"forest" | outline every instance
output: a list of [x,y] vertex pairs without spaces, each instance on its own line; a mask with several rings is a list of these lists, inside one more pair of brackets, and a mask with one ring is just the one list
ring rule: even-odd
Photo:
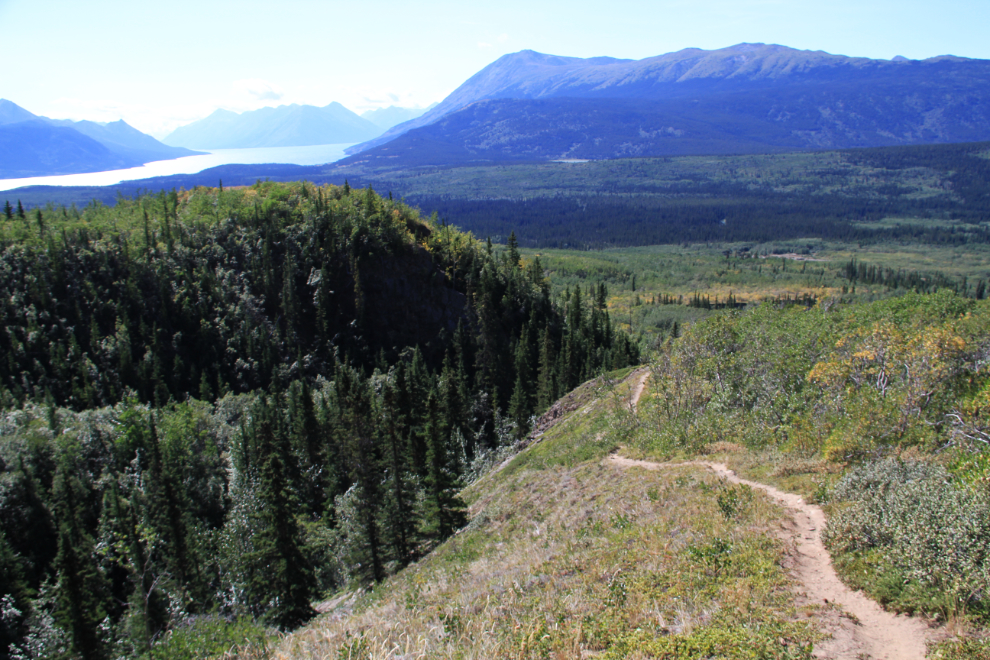
[[121,200],[113,207],[9,209],[0,223],[0,397],[4,410],[0,428],[0,655],[23,658],[168,657],[165,633],[199,617],[219,617],[230,626],[293,628],[315,615],[312,603],[346,585],[372,584],[423,556],[466,522],[459,489],[527,434],[533,418],[566,392],[596,374],[640,362],[639,347],[610,320],[604,283],[553,295],[538,258],[523,260],[513,236],[499,250],[369,188],[267,182],[244,188],[198,188]]
[[503,244],[512,232],[523,247],[589,249],[712,241],[727,242],[815,238],[863,243],[908,242],[945,245],[984,244],[990,240],[986,221],[990,214],[990,145],[984,142],[791,153],[615,159],[580,162],[527,162],[493,165],[468,164],[448,167],[372,167],[364,164],[309,166],[230,165],[195,174],[135,181],[104,188],[33,187],[7,192],[12,207],[20,198],[30,211],[50,203],[83,206],[95,198],[106,204],[149,190],[229,184],[248,185],[264,179],[289,181],[302,178],[322,184],[373,186],[475,234]]

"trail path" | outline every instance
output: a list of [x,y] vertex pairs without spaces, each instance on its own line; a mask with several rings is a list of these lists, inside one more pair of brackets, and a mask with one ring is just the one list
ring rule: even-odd
[[[922,660],[926,654],[926,642],[931,636],[931,630],[922,620],[886,612],[861,592],[850,590],[838,577],[820,537],[826,518],[820,507],[805,502],[799,495],[787,493],[768,485],[740,478],[724,464],[702,461],[679,463],[661,463],[630,459],[614,454],[606,460],[619,468],[640,467],[649,470],[663,470],[689,466],[704,467],[730,483],[743,484],[765,493],[789,512],[781,535],[794,546],[789,555],[791,573],[801,584],[806,602],[826,605],[823,624],[832,637],[815,650],[815,657],[839,660],[869,658],[876,660]],[[638,383],[630,398],[630,406],[634,411],[647,381],[648,371]]]
[[646,385],[646,383],[651,372],[647,369],[643,373],[635,385],[631,393],[629,406],[632,412],[636,412],[638,407],[638,403]]

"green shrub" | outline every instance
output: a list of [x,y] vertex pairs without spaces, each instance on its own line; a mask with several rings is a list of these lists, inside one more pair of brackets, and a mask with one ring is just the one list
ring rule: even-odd
[[834,550],[847,553],[880,550],[891,567],[878,572],[874,589],[890,590],[889,578],[892,568],[902,575],[906,588],[919,585],[929,587],[943,593],[943,612],[956,612],[974,607],[984,608],[990,580],[990,501],[984,491],[957,485],[942,466],[928,462],[889,459],[857,467],[835,485],[833,496],[834,500],[849,502],[830,521],[824,533],[824,541]]
[[168,632],[163,639],[153,646],[151,656],[153,660],[203,660],[213,658],[218,658],[231,651],[237,652],[252,648],[259,657],[258,649],[264,649],[275,634],[248,616],[230,620],[215,615],[196,618]]

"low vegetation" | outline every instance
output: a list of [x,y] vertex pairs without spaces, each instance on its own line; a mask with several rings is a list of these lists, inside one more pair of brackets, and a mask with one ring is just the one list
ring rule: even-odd
[[601,462],[608,452],[635,433],[636,421],[627,410],[628,384],[612,385],[598,381],[582,387],[589,400],[544,434],[542,439],[500,471],[488,475],[464,491],[473,522],[429,556],[360,597],[354,605],[316,621],[270,648],[270,657],[405,657],[468,658],[639,657],[674,658],[740,655],[757,658],[810,658],[813,642],[819,637],[807,608],[796,607],[782,563],[783,545],[772,533],[781,513],[764,498],[742,488],[727,488],[706,471],[691,468],[666,472],[622,471]]

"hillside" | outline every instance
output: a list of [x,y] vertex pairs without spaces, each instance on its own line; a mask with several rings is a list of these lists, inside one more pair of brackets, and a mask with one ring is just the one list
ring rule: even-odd
[[690,49],[642,60],[561,57],[526,51],[507,55],[477,73],[427,114],[394,127],[378,138],[352,148],[353,162],[379,162],[379,166],[495,161],[519,159],[594,158],[732,153],[763,153],[787,149],[818,149],[987,140],[990,134],[990,63],[946,56],[922,61],[854,58],[763,44],[742,44],[714,51]]
[[157,160],[165,160],[198,154],[188,149],[168,146],[126,124],[123,120],[103,124],[87,121],[55,120],[35,115],[7,100],[0,98],[0,147],[5,155],[0,167],[0,178],[17,178],[109,170],[133,167]]
[[[989,344],[986,305],[939,293],[864,305],[819,305],[812,309],[770,306],[711,317],[660,348],[646,373],[589,382],[554,406],[555,423],[524,451],[463,491],[473,518],[465,529],[425,558],[367,593],[349,592],[323,604],[327,615],[286,638],[242,650],[249,657],[396,657],[401,655],[510,657],[793,658],[975,658],[987,653],[987,645],[966,636],[986,630],[987,461],[980,438],[986,433],[987,368],[979,359]],[[838,582],[825,555],[827,549],[841,579],[886,607],[888,612]],[[892,616],[889,611],[915,613],[913,620]],[[636,406],[629,403],[647,375]]]
[[383,108],[378,108],[361,113],[361,117],[371,122],[377,126],[383,131],[387,130],[398,124],[414,119],[433,107],[433,105],[426,109],[410,108],[404,108],[396,106],[391,106]]
[[353,581],[379,581],[423,556],[462,525],[465,514],[458,487],[529,430],[530,418],[591,375],[639,361],[639,347],[613,325],[604,304],[605,287],[583,301],[581,290],[552,298],[538,260],[523,262],[515,247],[499,251],[389,198],[344,187],[259,183],[249,188],[176,191],[121,201],[114,207],[56,208],[1,220],[0,439],[0,654],[33,657],[146,657],[157,654],[163,638],[189,620],[219,613],[252,629],[267,626],[288,630],[313,617],[312,599]]
[[376,124],[352,112],[340,104],[335,102],[323,107],[294,104],[263,108],[238,114],[227,110],[219,109],[204,119],[179,127],[163,140],[166,144],[201,149],[223,149],[300,146],[358,142],[378,135],[383,129]]

